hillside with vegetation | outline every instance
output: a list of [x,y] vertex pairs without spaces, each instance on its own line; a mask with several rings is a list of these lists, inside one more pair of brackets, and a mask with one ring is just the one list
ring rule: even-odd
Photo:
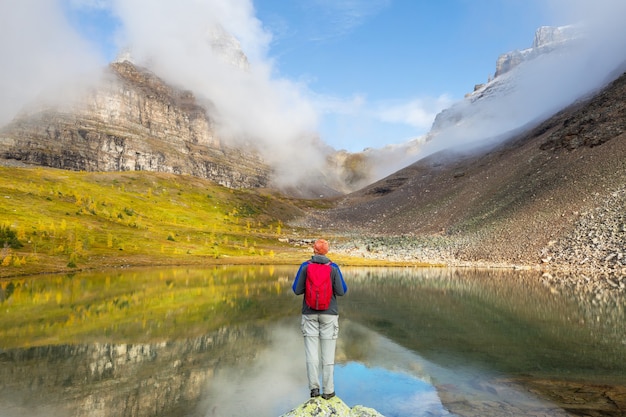
[[73,271],[96,268],[148,265],[227,263],[287,263],[294,252],[287,239],[295,230],[285,227],[285,220],[301,214],[303,202],[287,198],[269,191],[257,190],[233,190],[193,176],[144,172],[76,172],[48,168],[0,167],[0,199],[0,277],[47,272]]

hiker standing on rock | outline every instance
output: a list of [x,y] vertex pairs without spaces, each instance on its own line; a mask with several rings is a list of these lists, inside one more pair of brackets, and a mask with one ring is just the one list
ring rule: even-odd
[[312,397],[320,397],[319,366],[319,350],[321,350],[323,393],[322,398],[329,399],[335,396],[334,383],[334,365],[336,342],[339,330],[338,321],[338,308],[336,296],[343,296],[348,290],[338,265],[331,262],[326,255],[329,249],[329,243],[323,239],[317,239],[313,246],[314,254],[309,261],[302,263],[296,275],[292,288],[296,295],[305,294],[302,306],[302,314],[301,327],[304,338],[308,382]]

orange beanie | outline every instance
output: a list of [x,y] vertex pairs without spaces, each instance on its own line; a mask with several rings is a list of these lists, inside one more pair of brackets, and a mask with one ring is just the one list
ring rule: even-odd
[[313,248],[315,253],[320,255],[324,255],[328,253],[329,249],[329,244],[326,240],[322,239],[319,239],[315,241]]

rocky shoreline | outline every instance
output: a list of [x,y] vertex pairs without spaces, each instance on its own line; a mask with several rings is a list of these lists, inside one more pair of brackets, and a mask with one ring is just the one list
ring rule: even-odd
[[570,270],[579,271],[584,275],[593,274],[603,276],[612,287],[624,289],[626,276],[626,186],[623,186],[602,200],[603,204],[591,211],[581,214],[572,232],[567,236],[556,242],[552,242],[546,249],[541,261],[545,264],[555,265],[557,269],[564,268]]
[[[626,186],[622,186],[603,201],[602,205],[584,213],[577,214],[578,218],[569,234],[547,244],[539,253],[526,255],[523,262],[511,262],[507,260],[482,260],[471,257],[471,248],[481,244],[477,239],[464,236],[435,235],[431,236],[374,236],[368,237],[361,234],[344,235],[334,241],[332,251],[340,254],[368,259],[462,267],[532,269],[542,272],[545,283],[573,288],[583,289],[587,292],[600,291],[616,291],[623,292],[626,288]],[[514,246],[517,242],[508,242],[507,245]]]

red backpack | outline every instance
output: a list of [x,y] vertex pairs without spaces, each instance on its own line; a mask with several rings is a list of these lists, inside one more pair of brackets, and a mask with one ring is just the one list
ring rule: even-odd
[[325,264],[321,264],[309,262],[307,268],[307,272],[305,292],[305,301],[308,306],[315,310],[326,310],[329,308],[333,293],[331,278],[331,267],[330,263]]

